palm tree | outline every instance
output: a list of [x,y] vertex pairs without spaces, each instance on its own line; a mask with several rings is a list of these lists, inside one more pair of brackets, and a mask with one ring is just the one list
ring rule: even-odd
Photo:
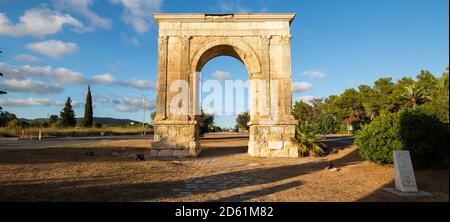
[[403,95],[402,96],[403,99],[408,101],[414,109],[417,105],[420,105],[432,99],[428,96],[424,90],[420,87],[418,87],[414,84],[409,84],[411,85],[405,86],[405,91]]
[[311,130],[309,124],[302,124],[297,127],[295,134],[295,137],[290,139],[292,142],[298,145],[299,152],[301,156],[306,156],[311,154],[315,155],[319,155],[324,152],[322,148],[318,145],[322,143],[321,142],[320,138],[315,135],[314,131]]

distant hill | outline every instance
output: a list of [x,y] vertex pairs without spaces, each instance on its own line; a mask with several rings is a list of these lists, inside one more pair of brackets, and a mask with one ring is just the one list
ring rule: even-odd
[[[136,124],[142,124],[142,122],[129,119],[120,119],[108,117],[94,117],[94,123],[99,123],[103,125],[107,124],[116,125],[127,125],[133,122]],[[19,120],[29,123],[31,123],[32,121],[45,122],[49,120],[46,118],[40,118],[32,119],[20,118]],[[84,118],[77,118],[77,123],[80,123],[83,119]]]

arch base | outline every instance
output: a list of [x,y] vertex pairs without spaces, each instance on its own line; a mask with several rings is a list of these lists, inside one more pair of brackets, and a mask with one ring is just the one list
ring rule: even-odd
[[199,132],[197,124],[189,122],[183,123],[160,123],[154,125],[154,141],[151,142],[150,156],[172,156],[185,157],[189,156],[196,157],[200,152],[200,145],[198,132]]
[[292,143],[291,138],[293,138],[295,134],[295,125],[290,124],[282,125],[262,125],[256,124],[250,126],[249,132],[248,155],[255,157],[299,157],[298,148],[296,144]]

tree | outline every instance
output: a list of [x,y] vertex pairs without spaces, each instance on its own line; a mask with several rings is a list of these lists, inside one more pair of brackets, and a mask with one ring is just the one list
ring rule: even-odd
[[365,119],[365,114],[363,104],[361,97],[358,91],[354,89],[347,89],[342,94],[331,101],[331,108],[332,106],[331,113],[339,119],[344,121],[347,125],[349,132],[351,127],[353,127],[353,125],[362,121]]
[[156,116],[156,111],[155,111],[151,113],[150,116],[152,123],[152,125]]
[[422,88],[417,86],[414,84],[410,84],[404,88],[404,93],[402,96],[403,99],[407,101],[411,107],[416,108],[418,104],[419,105],[423,104],[426,102],[431,100],[431,99]]
[[199,115],[197,119],[199,127],[200,135],[204,135],[205,133],[210,132],[213,130],[214,118],[215,118],[213,114],[209,114],[204,112],[202,108],[201,110],[201,115]]
[[441,120],[446,123],[449,123],[449,75],[448,68],[447,66],[446,70],[438,80],[437,89],[436,93],[432,94],[431,97],[431,103],[427,104],[429,106],[433,107],[437,112],[438,113]]
[[63,111],[60,112],[61,125],[64,127],[72,127],[76,126],[76,123],[75,114],[72,107],[72,101],[69,96],[64,106]]
[[93,125],[93,113],[92,102],[92,98],[90,88],[90,86],[88,86],[88,91],[86,97],[85,110],[83,122],[84,127],[92,127]]
[[292,113],[295,119],[299,121],[301,123],[306,122],[310,122],[313,118],[313,107],[304,102],[300,100],[301,101],[296,101],[293,108]]
[[56,123],[59,119],[60,118],[56,115],[50,115],[49,118],[49,124],[51,125]]
[[427,92],[430,92],[430,95],[432,92],[436,92],[437,88],[438,82],[437,78],[430,72],[426,70],[423,70],[416,76],[417,80],[417,86]]
[[329,115],[322,113],[324,114],[320,114],[311,122],[312,128],[313,126],[314,131],[320,134],[331,134],[340,132],[341,124],[337,119],[337,118],[331,115]]
[[0,126],[3,127],[8,126],[10,122],[14,121],[14,120],[18,121],[18,120],[15,114],[6,111],[2,111],[2,109],[0,109]]
[[[7,94],[7,92],[5,91],[0,90],[0,95]],[[4,76],[2,75],[4,74],[0,72],[0,77]],[[0,111],[1,113],[2,108],[0,105]],[[1,52],[0,51],[0,53],[1,53]]]
[[[8,94],[6,93],[8,92],[0,90],[0,95],[4,94]],[[3,77],[3,73],[1,71],[0,73],[0,77]],[[0,105],[0,112],[2,108]],[[3,52],[1,51],[0,51],[1,54]]]
[[236,117],[236,128],[242,130],[249,130],[249,126],[246,124],[250,121],[250,117],[248,113],[249,112],[244,112],[240,114]]

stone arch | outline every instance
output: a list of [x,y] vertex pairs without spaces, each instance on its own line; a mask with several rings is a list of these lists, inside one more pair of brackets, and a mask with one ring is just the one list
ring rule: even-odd
[[[298,148],[290,141],[295,133],[295,127],[297,123],[291,115],[292,99],[291,82],[290,25],[296,14],[290,13],[263,13],[261,14],[154,14],[155,21],[159,24],[158,35],[158,72],[156,102],[156,115],[154,119],[154,141],[152,142],[150,155],[155,156],[197,156],[200,152],[200,146],[198,116],[198,75],[202,68],[209,60],[222,55],[234,57],[244,64],[249,74],[250,86],[250,111],[256,111],[251,116],[249,135],[248,151],[249,155],[257,157],[298,157]],[[186,83],[188,90],[172,90],[174,83]],[[172,112],[172,107],[182,107],[185,112]],[[179,103],[177,98],[184,98],[187,102]]]
[[212,41],[206,41],[205,40],[206,44],[202,44],[203,46],[194,53],[190,63],[191,65],[190,69],[191,73],[194,72],[200,72],[204,65],[210,60],[216,57],[221,56],[230,56],[235,58],[242,62],[245,66],[250,76],[249,79],[251,79],[252,74],[261,72],[261,64],[259,58],[252,47],[242,39],[237,40],[229,39],[216,39]]

